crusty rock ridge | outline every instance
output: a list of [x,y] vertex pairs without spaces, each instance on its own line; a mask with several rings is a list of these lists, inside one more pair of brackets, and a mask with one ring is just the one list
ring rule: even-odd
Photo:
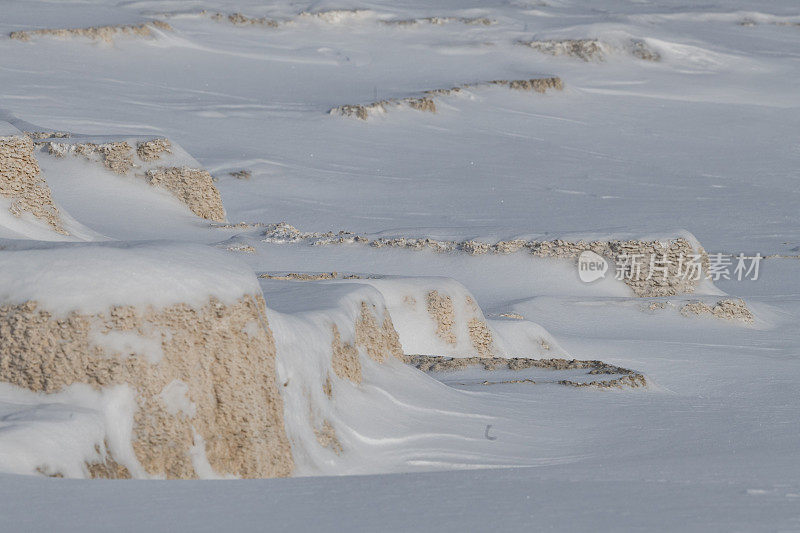
[[328,114],[357,118],[365,121],[372,115],[384,113],[393,107],[406,106],[418,111],[437,113],[435,98],[460,93],[466,88],[496,85],[506,86],[511,89],[544,93],[548,90],[563,90],[563,81],[558,76],[517,80],[494,80],[486,83],[474,84],[464,84],[457,87],[426,90],[418,97],[410,97],[381,100],[365,104],[351,104],[333,107]]
[[153,37],[153,27],[166,31],[173,30],[170,25],[163,21],[156,20],[146,23],[131,25],[110,25],[81,28],[69,28],[30,30],[10,32],[9,38],[29,42],[33,37],[42,36],[64,38],[84,37],[94,40],[100,40],[110,43],[116,35],[125,35],[139,37]]
[[[481,357],[454,358],[426,355],[405,355],[404,362],[425,372],[432,373],[452,372],[472,367],[481,367],[487,371],[501,370],[505,369],[516,371],[532,368],[539,368],[551,370],[563,370],[586,369],[588,374],[594,376],[610,376],[605,379],[601,377],[588,382],[584,381],[580,382],[566,379],[557,381],[557,384],[574,387],[590,387],[603,389],[628,387],[635,388],[647,385],[646,377],[638,372],[595,360],[539,359],[521,358]],[[498,381],[484,381],[483,384],[488,385],[511,383],[537,383],[533,380],[524,378]]]
[[754,316],[742,299],[737,299],[727,298],[718,301],[712,305],[701,301],[695,301],[687,303],[681,307],[680,311],[683,316],[710,315],[716,318],[726,320],[740,321],[749,324],[754,323]]
[[[55,317],[34,301],[0,305],[0,380],[34,391],[52,393],[79,382],[99,390],[125,384],[135,392],[136,408],[133,418],[132,448],[136,461],[125,461],[125,450],[111,449],[105,463],[87,465],[87,475],[106,477],[151,476],[186,479],[198,477],[191,451],[202,443],[206,458],[216,474],[251,478],[289,476],[294,465],[284,427],[282,399],[276,385],[274,341],[266,320],[265,304],[261,295],[246,295],[229,305],[212,298],[200,307],[178,304],[159,309],[115,306],[102,313],[89,315],[75,312]],[[121,349],[120,339],[130,339]],[[182,399],[178,402],[168,400],[177,395]]]
[[219,191],[213,183],[213,178],[206,170],[183,167],[163,167],[147,171],[146,178],[150,184],[167,190],[189,207],[191,211],[202,218],[215,221],[225,221],[225,213]]
[[360,314],[355,325],[355,337],[352,343],[343,342],[337,326],[333,324],[332,359],[332,366],[335,374],[342,379],[347,379],[357,384],[362,382],[362,368],[359,356],[359,350],[363,351],[369,358],[381,364],[391,357],[402,360],[403,356],[402,349],[398,335],[391,320],[389,313],[384,313],[382,322],[376,319],[374,306],[362,301]]
[[[595,39],[564,39],[560,40],[542,40],[518,41],[518,44],[532,48],[543,53],[555,56],[565,56],[574,57],[587,62],[594,61],[603,61],[607,53],[614,50],[613,46]],[[662,58],[659,53],[650,48],[644,40],[638,39],[631,39],[623,47],[626,52],[640,59],[650,61],[658,61]]]
[[557,239],[548,241],[517,239],[492,243],[474,240],[450,241],[427,238],[395,237],[380,237],[372,239],[366,236],[345,231],[333,232],[303,232],[289,224],[282,222],[266,226],[263,241],[271,243],[290,243],[305,242],[313,246],[340,244],[367,244],[375,248],[394,247],[415,250],[429,249],[441,253],[465,252],[470,255],[495,254],[508,254],[523,251],[537,257],[550,257],[575,261],[583,251],[591,251],[615,263],[610,266],[612,275],[618,275],[639,297],[657,297],[688,293],[693,293],[708,273],[709,257],[703,248],[682,237],[661,241],[638,240],[572,241]]
[[20,218],[24,213],[28,213],[47,224],[56,232],[65,235],[69,235],[63,226],[59,211],[52,199],[50,189],[41,175],[41,170],[33,152],[35,143],[27,136],[0,137],[0,196],[11,200],[10,212]]

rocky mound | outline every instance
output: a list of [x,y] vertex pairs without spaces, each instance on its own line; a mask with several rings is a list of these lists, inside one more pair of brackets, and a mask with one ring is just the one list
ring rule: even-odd
[[[292,472],[293,461],[283,422],[283,403],[276,384],[275,344],[267,321],[265,303],[251,272],[203,247],[192,246],[185,250],[172,247],[150,245],[137,247],[95,246],[63,249],[3,252],[2,265],[15,269],[35,268],[40,278],[60,286],[50,299],[46,287],[21,286],[0,301],[0,380],[31,391],[52,394],[86,385],[97,391],[126,390],[132,401],[128,421],[115,417],[114,426],[128,426],[126,441],[108,427],[105,441],[95,445],[104,448],[103,459],[86,465],[87,473],[94,477],[161,477],[186,479],[213,474],[248,478],[286,476]],[[191,261],[201,262],[208,273],[199,273]],[[216,277],[218,286],[209,285]],[[62,271],[68,263],[71,272]]]

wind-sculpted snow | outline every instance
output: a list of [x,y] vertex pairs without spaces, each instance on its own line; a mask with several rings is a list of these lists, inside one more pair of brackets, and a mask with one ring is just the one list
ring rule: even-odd
[[[800,331],[800,229],[797,144],[798,10],[793,0],[688,3],[652,1],[315,2],[224,0],[190,4],[168,0],[31,2],[6,0],[0,20],[0,320],[0,509],[5,529],[48,530],[314,530],[322,522],[342,531],[586,529],[709,530],[791,530],[796,526],[800,429],[797,423]],[[51,478],[130,478],[136,483]]]
[[175,146],[168,139],[162,138],[145,140],[114,140],[100,143],[83,142],[73,139],[60,141],[46,140],[37,142],[43,145],[46,153],[57,158],[63,158],[69,155],[83,158],[88,161],[101,164],[109,171],[122,176],[132,176],[142,180],[154,187],[167,191],[184,204],[196,215],[204,219],[221,222],[227,219],[220,195],[208,171],[194,166],[198,164]]

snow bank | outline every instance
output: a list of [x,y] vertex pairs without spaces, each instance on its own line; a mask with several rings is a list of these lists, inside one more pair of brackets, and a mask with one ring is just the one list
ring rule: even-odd
[[224,223],[226,217],[220,194],[209,172],[201,168],[198,162],[181,148],[165,138],[125,138],[105,137],[99,138],[71,137],[63,139],[41,142],[44,149],[40,152],[60,159],[70,155],[101,165],[104,170],[119,175],[137,178],[156,188],[165,191],[185,205],[196,215],[205,219]]
[[251,270],[234,258],[206,246],[186,243],[143,243],[98,243],[12,249],[0,251],[0,301],[11,304],[21,304],[28,301],[36,301],[39,308],[61,318],[73,311],[85,314],[100,313],[112,306],[128,305],[137,307],[148,306],[158,309],[181,303],[196,307],[203,306],[211,297],[230,305],[245,294],[258,294],[258,285]]
[[[501,354],[506,347],[522,347],[525,342],[517,329],[511,341],[501,337],[489,326],[468,291],[460,284],[447,278],[371,278],[301,281],[297,278],[261,279],[262,288],[269,305],[267,315],[276,340],[277,372],[284,403],[284,417],[298,475],[407,471],[411,468],[428,469],[452,464],[507,464],[515,450],[513,443],[502,449],[491,447],[491,441],[464,436],[462,425],[470,420],[483,430],[482,420],[491,420],[471,398],[424,375],[406,363],[413,360],[403,353],[450,354],[469,360],[496,360],[485,353],[486,346]],[[567,355],[554,344],[552,353],[542,348],[543,339],[552,340],[542,328],[522,320],[514,326],[538,328],[543,337],[529,338],[525,355],[547,353],[551,357]],[[477,321],[481,331],[489,333],[492,344],[475,343],[472,329]]]

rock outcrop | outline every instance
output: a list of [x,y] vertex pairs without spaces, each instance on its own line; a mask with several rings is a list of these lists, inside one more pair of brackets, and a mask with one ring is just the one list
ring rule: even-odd
[[[179,304],[160,309],[116,306],[103,313],[89,315],[76,312],[56,317],[34,301],[0,306],[0,380],[37,392],[54,393],[79,382],[98,389],[127,384],[135,393],[137,407],[133,417],[133,449],[138,464],[124,464],[118,467],[88,465],[92,477],[149,476],[186,479],[198,476],[192,453],[199,441],[204,443],[203,453],[216,474],[250,478],[286,476],[292,472],[293,461],[284,429],[282,402],[275,383],[275,345],[266,321],[264,300],[258,295],[246,295],[230,306],[212,298],[200,308]],[[115,465],[125,453],[121,450],[112,450]]]
[[123,35],[144,38],[154,38],[153,28],[165,31],[172,31],[171,26],[163,21],[155,20],[147,23],[128,25],[114,25],[96,26],[81,28],[63,28],[16,31],[9,34],[9,38],[24,41],[29,41],[35,37],[43,37],[70,38],[81,37],[111,43],[116,36]]
[[21,217],[26,213],[45,223],[54,231],[63,235],[68,235],[68,231],[64,228],[59,211],[52,199],[50,189],[42,176],[39,165],[34,155],[34,143],[28,136],[21,135],[0,138],[0,196],[12,201],[9,210],[15,217]]

